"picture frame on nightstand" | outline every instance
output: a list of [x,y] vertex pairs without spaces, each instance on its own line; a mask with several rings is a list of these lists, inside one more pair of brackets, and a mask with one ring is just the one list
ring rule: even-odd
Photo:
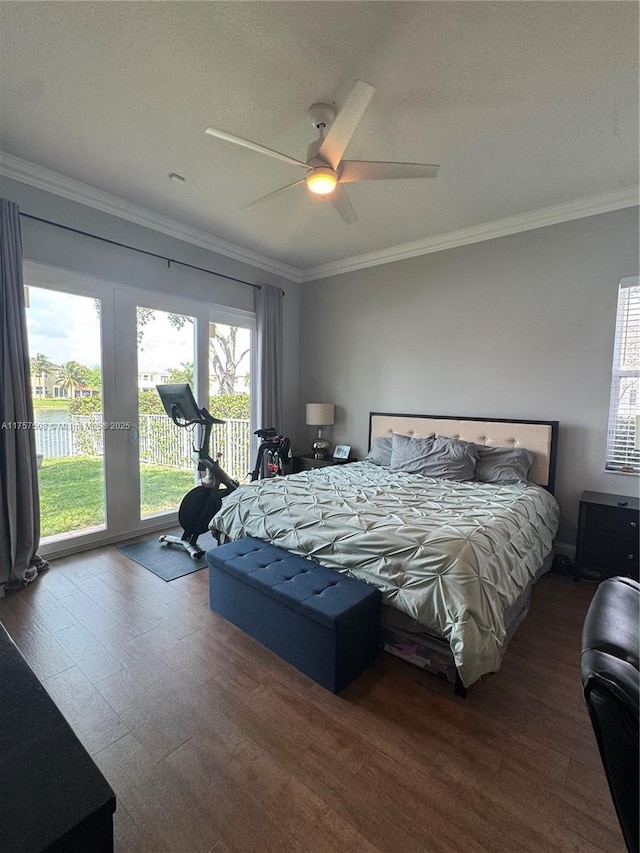
[[333,457],[334,459],[344,461],[348,461],[351,450],[351,446],[343,445],[337,445],[334,450]]

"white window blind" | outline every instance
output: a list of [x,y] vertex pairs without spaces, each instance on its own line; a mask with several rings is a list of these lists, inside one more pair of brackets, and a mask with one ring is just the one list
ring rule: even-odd
[[622,279],[619,284],[608,430],[606,465],[607,470],[635,473],[640,473],[640,451],[634,449],[635,441],[636,415],[640,414],[640,280],[637,276]]

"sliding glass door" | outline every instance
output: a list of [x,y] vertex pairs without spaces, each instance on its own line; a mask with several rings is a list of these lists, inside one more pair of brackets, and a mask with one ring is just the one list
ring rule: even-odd
[[142,532],[176,526],[179,502],[196,481],[193,445],[199,435],[174,425],[164,411],[155,387],[159,384],[188,382],[199,404],[227,422],[215,429],[210,452],[221,455],[222,466],[241,481],[250,469],[253,359],[253,315],[178,298],[151,294],[26,261],[27,312],[37,448],[39,453],[43,553],[52,556]]
[[246,479],[250,468],[251,443],[250,438],[252,329],[247,321],[242,325],[212,321],[209,317],[229,315],[219,309],[203,314],[199,306],[174,303],[173,311],[136,304],[137,371],[138,407],[137,415],[140,518],[146,519],[175,510],[183,496],[195,484],[195,449],[200,439],[199,431],[176,426],[163,409],[156,388],[158,384],[189,383],[200,406],[207,408],[215,417],[226,421],[213,427],[209,451],[230,475],[242,482]]
[[194,389],[195,373],[196,317],[153,309],[140,305],[136,308],[137,328],[138,465],[140,489],[140,518],[144,519],[168,511],[175,511],[182,497],[194,484],[193,429],[181,428],[174,424],[163,409],[156,386],[171,383],[187,383]]
[[252,449],[250,424],[251,420],[251,369],[253,354],[251,326],[211,321],[209,325],[208,354],[209,380],[208,398],[210,411],[216,416],[224,419],[226,423],[215,428],[213,438],[216,452],[220,454],[221,464],[228,473],[241,482],[245,480],[251,468],[250,456]]
[[102,394],[101,300],[89,296],[31,286],[26,293],[27,330],[31,357],[30,368],[41,509],[41,535],[44,541],[53,537],[64,537],[81,532],[104,530],[106,526],[106,508]]

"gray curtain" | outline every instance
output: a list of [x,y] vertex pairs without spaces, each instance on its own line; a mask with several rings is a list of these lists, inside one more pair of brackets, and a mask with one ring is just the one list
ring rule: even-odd
[[37,555],[40,531],[40,515],[34,430],[29,427],[34,418],[30,387],[30,377],[22,267],[22,247],[19,210],[15,203],[0,198],[0,598],[4,593],[6,586],[23,585],[34,579],[48,564]]
[[260,290],[255,290],[255,300],[258,355],[259,393],[258,423],[259,428],[275,427],[280,433],[283,429],[282,414],[282,393],[283,329],[282,308],[283,294],[282,289],[268,285],[262,285]]

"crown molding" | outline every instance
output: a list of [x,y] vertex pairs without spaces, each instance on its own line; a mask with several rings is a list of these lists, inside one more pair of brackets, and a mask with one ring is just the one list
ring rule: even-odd
[[5,152],[0,151],[0,175],[51,193],[60,197],[79,203],[194,245],[296,282],[301,281],[301,271],[296,267],[279,262],[267,256],[214,236],[124,200],[111,194]]
[[621,209],[638,206],[640,202],[640,187],[636,185],[569,202],[530,211],[428,238],[304,269],[302,273],[302,281],[306,282],[359,270],[506,236]]
[[126,220],[295,282],[307,282],[506,236],[639,205],[640,186],[631,186],[560,204],[530,211],[424,239],[303,269],[279,261],[196,229],[73,179],[4,152],[0,151],[0,175],[40,189]]

